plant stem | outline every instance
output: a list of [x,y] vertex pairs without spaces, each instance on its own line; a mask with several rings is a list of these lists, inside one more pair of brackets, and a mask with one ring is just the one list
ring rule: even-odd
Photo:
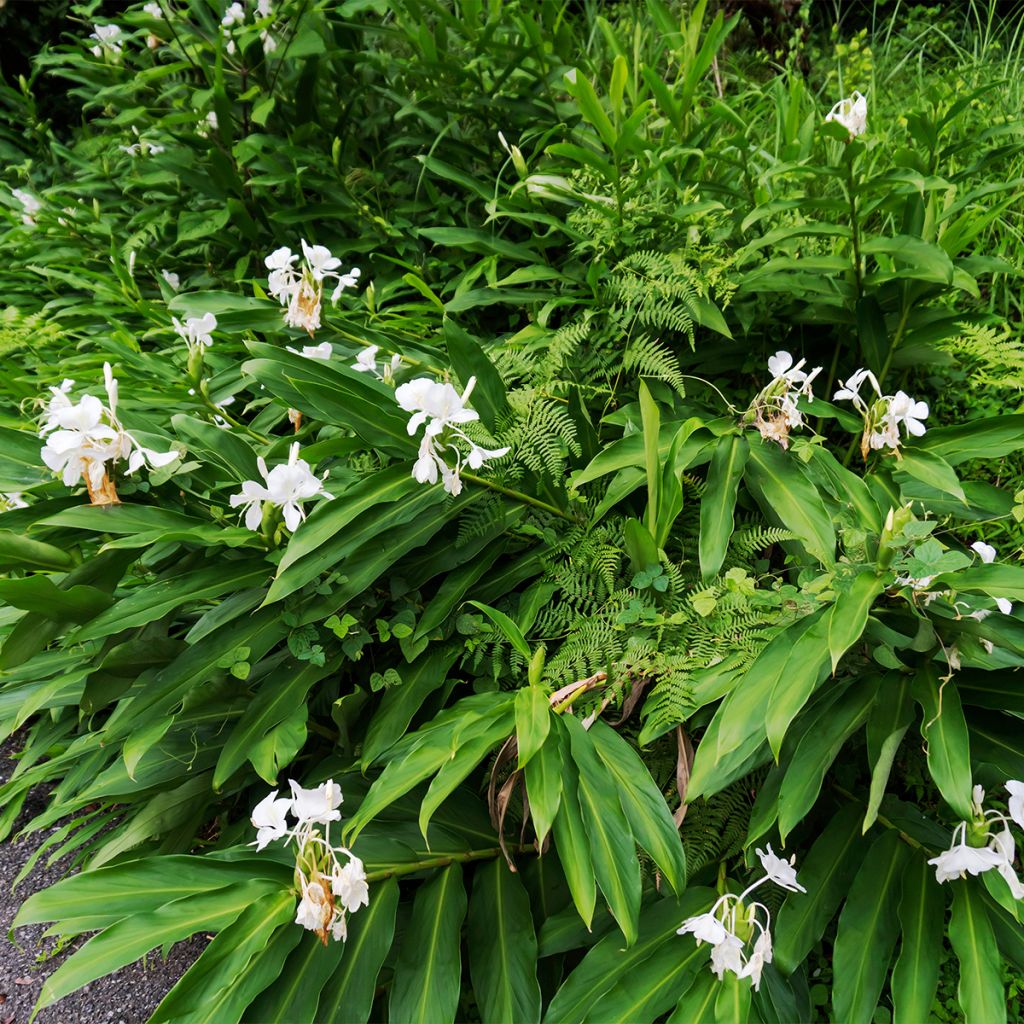
[[[493,859],[502,856],[502,849],[498,846],[482,849],[444,855],[397,866],[393,868],[367,873],[366,882],[373,883],[391,877],[399,877],[435,868],[445,867],[455,863],[463,863],[480,860]],[[532,845],[524,844],[509,844],[508,851],[516,853],[536,852]]]
[[[894,823],[883,815],[879,813],[876,818],[877,822],[887,828],[897,831],[901,839],[911,846],[924,852],[930,852],[924,845],[909,835],[901,829]],[[857,803],[863,803],[863,801],[837,783],[833,782],[831,787],[838,793],[852,802]]]
[[468,472],[461,472],[462,479],[471,481],[499,493],[528,505],[535,507],[573,523],[578,522],[574,517],[552,505],[519,491],[509,488]]
[[853,160],[849,159],[847,163],[848,177],[848,192],[851,215],[852,242],[854,257],[854,267],[857,301],[863,297],[863,273],[861,261],[859,225],[858,220],[856,196],[856,184],[853,171]]

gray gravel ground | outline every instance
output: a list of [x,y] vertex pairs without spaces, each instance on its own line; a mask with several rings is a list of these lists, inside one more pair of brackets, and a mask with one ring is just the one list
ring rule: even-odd
[[[57,940],[42,938],[43,926],[19,928],[13,944],[6,937],[20,904],[31,894],[58,881],[68,869],[61,863],[47,869],[45,855],[30,875],[13,894],[10,888],[26,860],[55,828],[22,839],[0,843],[0,1024],[26,1024],[45,980],[84,939],[57,955],[50,955]],[[36,1024],[142,1024],[201,951],[206,941],[199,938],[174,946],[165,962],[157,949],[145,960],[92,983],[36,1016]],[[46,792],[33,791],[27,801],[14,832],[45,807]],[[7,780],[14,764],[8,756],[19,746],[12,740],[0,747],[0,783]]]

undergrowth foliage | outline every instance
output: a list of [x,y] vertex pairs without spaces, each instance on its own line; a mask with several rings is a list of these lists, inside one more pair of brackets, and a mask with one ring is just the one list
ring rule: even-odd
[[[944,373],[1011,399],[1022,386],[1024,359],[1012,291],[1020,269],[1001,239],[1024,192],[1020,112],[1009,89],[926,76],[913,93],[887,91],[880,43],[837,74],[757,50],[755,20],[701,1],[601,7],[405,0],[156,0],[119,9],[78,2],[62,42],[35,55],[32,77],[4,84],[0,470],[0,734],[21,752],[0,797],[0,838],[9,839],[33,786],[54,787],[26,832],[58,827],[24,868],[59,860],[69,876],[24,902],[15,926],[46,922],[62,937],[92,935],[44,981],[41,1008],[148,953],[196,934],[214,936],[151,1021],[751,1021],[920,1021],[945,1010],[950,984],[968,1024],[1003,1021],[1024,967],[1017,843],[1024,824],[1024,754],[1019,750],[1024,584],[1012,459],[1024,446],[1021,413],[958,418]],[[43,120],[35,95],[61,82],[80,115],[73,125]],[[823,963],[833,981],[824,1000],[814,994]]]

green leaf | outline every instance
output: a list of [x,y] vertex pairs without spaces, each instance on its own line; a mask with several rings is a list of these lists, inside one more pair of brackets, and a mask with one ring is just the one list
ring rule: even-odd
[[720,989],[719,980],[709,971],[698,972],[693,983],[680,998],[674,1011],[668,1019],[667,1024],[717,1024],[716,1004]]
[[901,741],[913,719],[913,709],[911,699],[911,679],[909,675],[892,673],[883,677],[880,685],[876,704],[868,721],[867,730],[868,755],[872,773],[868,803],[862,827],[865,834],[877,818],[878,812],[893,763]]
[[913,695],[922,708],[923,715],[921,733],[927,745],[927,761],[929,772],[943,797],[960,819],[969,820],[972,816],[972,777],[968,731],[956,685],[952,680],[943,681],[938,678],[936,665],[930,663],[920,668],[913,685]]
[[715,1003],[715,1024],[746,1024],[750,1010],[751,996],[751,986],[731,972],[727,972],[721,981]]
[[58,588],[49,577],[42,575],[33,575],[17,579],[0,579],[0,600],[14,608],[36,613],[54,621],[65,623],[77,623],[89,621],[107,609],[114,603],[109,594],[95,587],[84,585],[73,586],[65,589]]
[[899,907],[901,946],[892,974],[890,985],[893,1003],[893,1024],[916,1024],[929,1018],[938,985],[944,928],[944,892],[936,882],[924,855],[908,859],[902,882],[902,895]]
[[470,976],[482,1020],[499,1024],[537,1024],[541,1013],[541,992],[537,977],[537,943],[531,912],[530,899],[518,876],[508,869],[502,858],[497,858],[476,868],[469,906],[467,936]]
[[777,918],[774,929],[774,961],[783,973],[790,974],[800,965],[821,937],[846,893],[863,854],[864,845],[860,836],[860,809],[849,803],[835,815],[801,860],[798,877],[808,892],[788,894]]
[[518,767],[523,768],[543,746],[548,735],[551,725],[551,712],[548,698],[544,691],[538,686],[529,685],[517,691],[515,699],[515,727],[518,749]]
[[607,798],[615,787],[611,774],[596,753],[593,742],[581,724],[570,715],[563,715],[556,720],[568,733],[571,755],[579,772],[578,793],[582,815],[589,839],[589,847],[597,881],[626,940],[627,947],[636,942],[641,895],[641,877],[632,830],[620,804]]
[[528,661],[531,659],[532,653],[528,644],[520,629],[512,619],[504,613],[490,606],[477,601],[465,602],[483,612],[499,627],[516,651]]
[[[322,996],[326,999],[334,996],[334,990],[323,991],[337,968],[346,949],[350,949],[353,941],[353,926],[357,918],[372,914],[386,884],[371,889],[371,904],[348,919],[348,939],[343,943],[333,941],[325,948],[316,935],[303,929],[296,945],[291,951],[278,975],[250,1005],[246,1013],[246,1019],[264,1024],[290,1024],[295,1020],[312,1021],[316,1018],[317,1005]],[[357,1018],[353,1015],[350,1020],[354,1022]]]
[[646,520],[647,529],[652,538],[657,536],[658,513],[660,505],[660,489],[661,467],[659,454],[660,411],[645,381],[641,379],[639,383],[639,403],[641,412],[644,452],[644,460],[648,493]]
[[967,505],[967,499],[960,481],[952,467],[940,457],[925,449],[904,448],[898,468],[918,480],[944,493],[949,494]]
[[284,960],[301,936],[296,935],[293,921],[295,900],[290,891],[278,891],[263,895],[218,933],[198,958],[167,994],[149,1019],[149,1024],[168,1024],[185,1019],[206,1024],[237,1024],[254,994],[250,989],[254,965],[260,969],[263,977],[256,981],[256,991],[271,982],[274,966],[262,957],[279,928],[290,945],[276,945],[276,969],[280,969]]
[[461,985],[460,933],[467,905],[461,867],[456,862],[441,870],[417,889],[411,919],[398,951],[389,1003],[389,1019],[404,1024],[450,1024],[455,1020]]
[[1006,997],[1002,981],[1001,961],[991,922],[980,893],[972,878],[954,885],[953,905],[948,930],[949,939],[959,961],[960,975],[957,991],[957,999],[966,1024],[998,1024],[1007,1020]]
[[272,883],[254,881],[214,891],[190,895],[154,910],[132,914],[95,935],[44,980],[37,1009],[47,1006],[102,976],[134,962],[151,950],[165,943],[174,943],[202,931],[218,931],[233,921],[252,903],[275,888]]
[[21,534],[6,530],[0,530],[0,570],[15,568],[21,569],[66,570],[73,568],[74,562],[71,556],[63,549],[50,544],[31,539]]
[[[555,847],[574,903],[583,921],[590,928],[596,902],[596,877],[588,842],[588,827],[581,810],[579,773],[569,750],[569,744],[562,728],[556,728],[542,752],[555,740],[558,744],[561,767],[561,795],[559,807],[552,826]],[[539,754],[527,767],[527,771],[542,760]]]
[[750,449],[744,437],[734,434],[720,437],[710,464],[704,492],[701,499],[700,510],[699,557],[702,578],[709,579],[717,575],[723,563],[734,527],[734,512],[739,484],[745,469]]
[[866,719],[877,694],[878,678],[866,674],[853,680],[837,700],[824,702],[820,713],[814,717],[797,745],[782,783],[778,800],[778,827],[783,842],[812,807],[820,792],[825,774],[836,758],[846,740]]
[[996,459],[1019,450],[1024,444],[1024,414],[1017,413],[976,420],[958,425],[930,429],[925,437],[918,441],[916,447],[944,460],[953,467],[970,459]]
[[[295,1007],[285,1005],[280,1024],[287,1024],[296,1019],[314,1019],[317,1024],[364,1024],[370,1019],[379,973],[393,942],[399,898],[399,885],[393,877],[371,887],[369,905],[348,917],[348,935],[343,948],[341,963],[322,987],[315,1017],[297,1015]],[[307,978],[301,973],[295,980],[301,988]],[[453,892],[451,899],[455,900],[458,896]]]
[[538,840],[543,841],[556,819],[562,799],[562,758],[557,732],[549,734],[547,740],[527,763],[524,772],[525,784],[530,806],[530,813]]
[[817,491],[804,474],[797,459],[771,442],[761,440],[749,444],[750,458],[746,467],[746,480],[765,515],[797,536],[811,555],[826,565],[834,563],[835,547],[835,534],[831,519]]
[[647,852],[676,892],[681,894],[686,884],[686,864],[684,850],[677,828],[664,798],[640,755],[622,736],[599,718],[591,727],[589,734],[594,748],[614,779],[620,802],[637,842]]
[[454,369],[465,386],[471,377],[476,377],[476,386],[470,398],[471,407],[477,410],[484,425],[493,433],[499,424],[510,412],[504,384],[499,373],[478,341],[446,315],[443,329],[446,346]]
[[840,915],[833,956],[834,969],[833,1010],[835,1018],[847,1024],[871,1024],[884,985],[898,930],[897,910],[901,877],[910,851],[895,831],[886,831],[870,848],[850,888],[844,908]]
[[175,430],[188,444],[190,451],[207,463],[219,466],[230,478],[240,483],[249,480],[260,479],[256,452],[241,437],[229,430],[223,430],[213,424],[182,414],[177,414],[170,419]]
[[940,581],[959,591],[971,591],[981,593],[994,598],[1003,598],[1013,601],[1024,601],[1024,568],[1008,564],[995,563],[963,569],[957,572],[944,574],[940,577]]
[[681,897],[658,900],[644,908],[640,916],[637,942],[624,950],[620,935],[615,932],[608,934],[592,947],[566,978],[550,1002],[544,1018],[545,1024],[583,1024],[584,1020],[601,1019],[600,1004],[603,997],[667,943],[674,949],[681,960],[687,956],[686,942],[694,943],[689,938],[679,939],[675,932],[686,918],[710,908],[717,896],[711,889],[700,887],[688,889]]

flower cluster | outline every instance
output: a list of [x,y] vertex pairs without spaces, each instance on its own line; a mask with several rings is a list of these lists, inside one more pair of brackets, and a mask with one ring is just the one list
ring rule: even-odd
[[[424,434],[411,475],[419,482],[434,484],[441,478],[445,491],[456,497],[462,490],[460,474],[464,465],[474,470],[480,468],[487,460],[499,458],[508,453],[509,448],[485,449],[471,440],[459,425],[479,420],[479,414],[466,406],[477,379],[471,376],[462,395],[449,383],[438,382],[428,378],[417,378],[399,386],[394,393],[401,410],[412,414],[407,426],[408,434],[413,435],[425,424]],[[454,454],[454,467],[449,466],[444,454],[446,448]],[[466,445],[469,450],[465,454],[456,442]]]
[[994,809],[985,810],[982,806],[985,796],[985,790],[978,784],[972,788],[972,820],[960,822],[953,831],[951,847],[927,862],[936,868],[936,879],[940,884],[970,874],[976,876],[992,869],[996,870],[1008,884],[1014,900],[1024,899],[1024,884],[1019,879],[1012,865],[1016,854],[1015,840],[1009,828],[1011,821],[1024,830],[1024,782],[1010,780],[1004,785],[1009,795],[1008,808],[1009,814],[1005,815]]
[[[711,946],[710,967],[720,981],[728,970],[740,978],[749,978],[755,991],[759,988],[763,966],[772,961],[773,952],[770,928],[771,916],[767,907],[760,902],[744,903],[745,898],[765,882],[770,881],[792,892],[807,892],[797,880],[793,857],[788,861],[777,856],[769,843],[765,851],[755,850],[766,873],[738,895],[727,893],[720,897],[708,912],[686,919],[677,931],[679,935],[693,934],[698,944],[708,942]],[[749,954],[745,951],[753,939]]]
[[36,223],[35,216],[42,207],[41,201],[31,194],[21,189],[12,189],[12,197],[19,202],[23,208],[22,221],[26,226],[34,227]]
[[809,372],[804,370],[806,359],[795,362],[790,352],[778,351],[768,361],[768,369],[772,376],[770,383],[756,396],[745,416],[745,421],[754,423],[763,438],[777,442],[783,449],[788,448],[790,431],[802,427],[804,420],[797,403],[802,396],[813,399],[811,386],[814,379],[821,371],[821,366]]
[[75,404],[68,395],[75,382],[67,379],[58,387],[52,387],[39,436],[46,439],[41,454],[44,463],[55,472],[61,473],[64,484],[71,488],[84,478],[92,504],[112,504],[118,501],[115,486],[109,474],[108,465],[120,460],[128,460],[127,473],[131,474],[145,464],[157,469],[172,462],[179,456],[176,452],[159,453],[143,446],[122,427],[117,415],[118,387],[109,363],[104,363],[104,379],[108,402],[106,406],[96,397],[86,394]]
[[90,34],[90,38],[96,40],[96,44],[90,48],[90,53],[99,58],[108,56],[117,57],[122,53],[121,31],[120,27],[114,24],[105,25],[96,25],[94,31]]
[[[368,883],[362,861],[345,848],[332,846],[330,840],[330,824],[341,819],[339,807],[343,799],[339,786],[331,780],[313,789],[305,789],[292,779],[288,781],[293,796],[279,798],[276,789],[255,806],[250,821],[258,833],[254,844],[258,852],[272,842],[282,838],[296,846],[295,882],[300,896],[295,923],[316,933],[325,946],[329,936],[338,941],[345,941],[347,934],[347,913],[353,913],[369,903]],[[289,825],[288,814],[295,819],[295,826]],[[339,859],[339,853],[347,859],[343,865]]]
[[332,277],[337,283],[331,295],[331,301],[336,302],[345,288],[355,286],[362,272],[357,267],[345,273],[338,272],[342,260],[333,256],[329,249],[320,245],[309,245],[301,239],[302,263],[298,270],[295,265],[300,259],[300,255],[292,252],[289,247],[279,247],[263,260],[268,270],[268,291],[286,308],[285,323],[289,326],[304,329],[311,335],[320,327],[320,314],[325,280]]
[[832,108],[826,117],[826,121],[834,121],[840,124],[849,131],[851,139],[861,135],[866,131],[867,109],[867,99],[860,92],[854,91],[850,97],[839,100]]
[[[897,453],[903,438],[900,431],[901,425],[907,436],[921,437],[927,430],[923,421],[929,416],[929,408],[926,402],[915,400],[901,390],[894,395],[883,395],[877,378],[869,369],[861,368],[843,382],[833,396],[833,401],[851,401],[864,418],[865,424],[861,445],[862,456],[866,459],[869,451],[890,448]],[[869,402],[859,394],[864,383],[869,383],[876,394]]]
[[370,373],[383,383],[392,383],[396,372],[401,367],[402,359],[398,354],[393,354],[389,361],[381,363],[380,371],[378,371],[377,354],[380,346],[370,345],[358,353],[355,362],[351,365],[351,369],[361,372]]
[[[242,3],[235,0],[227,8],[221,22],[222,33],[226,41],[225,48],[229,54],[234,54],[237,48],[231,32],[235,27],[244,25],[246,18],[246,10]],[[265,21],[259,31],[264,54],[271,54],[277,47],[277,41],[270,31],[271,23]],[[259,22],[272,17],[272,0],[257,0],[253,14],[254,21]]]
[[263,458],[259,456],[257,463],[266,485],[252,480],[243,482],[241,492],[230,496],[230,505],[234,508],[245,508],[245,526],[252,531],[260,531],[266,513],[279,508],[288,530],[294,531],[305,518],[303,502],[319,497],[330,500],[333,496],[324,489],[322,480],[327,478],[327,471],[318,479],[305,460],[299,458],[299,445],[296,441],[291,447],[288,462],[276,466],[269,471]]

